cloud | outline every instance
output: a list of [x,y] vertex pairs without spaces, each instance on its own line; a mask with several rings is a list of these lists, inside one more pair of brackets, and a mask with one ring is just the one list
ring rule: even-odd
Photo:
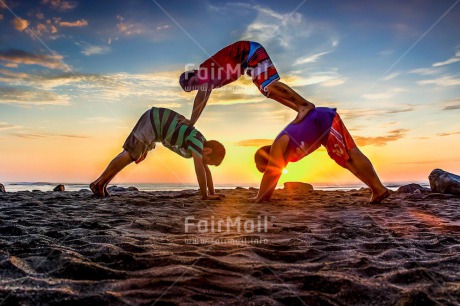
[[459,99],[445,103],[443,110],[456,110],[460,109],[460,99]]
[[16,137],[28,139],[34,139],[47,137],[45,136],[40,134],[26,133],[20,132],[18,133],[11,133],[11,135]]
[[12,22],[15,29],[21,32],[25,30],[29,25],[29,21],[26,20],[19,17],[16,17]]
[[438,73],[439,71],[438,69],[428,68],[417,68],[419,69],[414,69],[410,71],[409,72],[413,74],[426,75],[430,75]]
[[405,91],[404,89],[400,88],[393,88],[384,92],[369,94],[365,94],[361,96],[364,98],[370,100],[382,100],[389,99],[400,93]]
[[[396,141],[403,138],[407,134],[408,130],[406,129],[397,129],[389,132],[384,136],[371,137],[357,136],[353,137],[359,146],[366,146],[370,145],[379,146],[385,146],[389,142]],[[271,145],[273,143],[273,139],[250,139],[246,140],[243,140],[235,143],[234,145],[238,146],[259,147],[267,145]]]
[[433,67],[437,67],[451,64],[460,61],[460,51],[457,51],[454,57],[451,58],[445,61],[441,62],[437,62],[432,65]]
[[159,31],[165,30],[170,28],[170,25],[164,25],[160,26],[158,26],[157,25],[156,30]]
[[460,134],[460,131],[456,132],[444,133],[439,133],[435,134],[438,136],[445,136],[456,135]]
[[339,85],[344,83],[345,79],[341,78],[337,72],[332,71],[330,72],[314,72],[310,73],[306,76],[297,74],[296,73],[290,74],[282,77],[290,86],[295,87],[307,86],[309,85],[320,84],[323,86],[330,87]]
[[21,126],[17,126],[10,124],[6,122],[0,122],[0,131],[6,130],[9,129],[21,128]]
[[383,80],[386,81],[393,79],[399,76],[400,74],[399,72],[395,72],[393,73],[392,73],[384,77]]
[[236,83],[228,85],[227,86],[213,91],[212,96],[212,105],[224,105],[243,104],[264,102],[266,99],[259,91],[256,86],[246,80],[242,79]]
[[87,56],[95,55],[106,54],[110,51],[110,48],[106,46],[102,46],[88,45],[89,46],[85,46],[81,52],[83,54]]
[[239,146],[256,147],[260,147],[268,145],[270,145],[273,143],[273,139],[247,139],[249,140],[244,140],[234,143],[235,146]]
[[334,79],[327,81],[325,81],[321,83],[321,86],[326,87],[332,87],[340,85],[345,83],[346,79],[342,78],[337,78],[339,79]]
[[38,65],[52,69],[57,69],[65,71],[71,71],[70,67],[62,62],[63,56],[55,54],[55,55],[32,54],[25,51],[14,49],[10,49],[6,51],[0,51],[0,61],[5,61],[14,65],[24,64],[27,65]]
[[433,79],[423,80],[416,82],[420,85],[427,85],[432,84],[444,87],[460,85],[460,78],[456,78],[452,76],[448,75]]
[[[90,74],[68,73],[57,75],[37,75],[15,72],[5,69],[0,69],[0,81],[16,86],[29,86],[46,91],[53,91],[57,89],[64,89],[70,92],[78,92],[81,96],[86,97],[90,100],[96,99],[111,102],[126,101],[130,98],[138,100],[142,100],[151,105],[165,104],[170,107],[182,105],[193,99],[194,93],[185,93],[178,85],[178,79],[181,71],[158,72],[149,74],[131,74],[125,73],[103,74]],[[266,99],[248,77],[213,91],[212,96],[212,105],[224,105],[258,103],[266,101]],[[343,82],[335,76],[306,82],[298,77],[294,78],[295,82],[287,82],[291,85],[322,82],[321,86],[333,86]],[[80,41],[77,45],[84,45]],[[291,79],[288,75],[285,79]]]
[[[248,25],[242,36],[243,39],[260,42],[266,45],[276,44],[285,48],[289,47],[294,35],[284,35],[286,28],[291,28],[291,33],[295,33],[295,28],[303,32],[298,34],[306,35],[309,31],[308,27],[303,28],[300,26],[302,22],[302,15],[296,12],[292,14],[280,14],[266,8],[265,8],[258,5],[250,7],[258,13],[254,21]],[[283,34],[280,35],[281,31]]]
[[120,121],[116,119],[111,117],[95,116],[97,117],[90,117],[86,118],[80,122],[87,123],[109,123],[116,122]]
[[175,108],[180,108],[184,105],[177,103],[156,103],[148,105],[148,107],[168,108],[177,109]]
[[4,15],[0,14],[0,21],[3,20],[3,16]]
[[11,133],[11,135],[16,137],[28,139],[39,139],[43,138],[54,137],[70,139],[86,139],[91,137],[81,135],[69,134],[57,134],[37,133],[31,133],[19,132],[17,133]]
[[393,54],[394,52],[394,50],[388,49],[386,50],[380,51],[379,54],[383,56],[388,56]]
[[384,146],[389,142],[396,141],[403,138],[407,134],[408,130],[406,129],[398,129],[388,132],[386,136],[369,137],[359,136],[355,136],[353,137],[356,142],[359,146],[366,146],[370,145],[377,146]]
[[117,29],[123,34],[128,36],[133,35],[137,35],[142,34],[145,30],[144,26],[138,23],[134,23],[126,21],[124,20],[126,19],[119,15],[118,14],[117,19],[120,21],[117,25]]
[[18,72],[14,72],[6,69],[0,69],[0,74],[6,77],[15,78],[28,78],[30,74]]
[[394,108],[382,108],[378,109],[374,108],[370,109],[344,109],[340,110],[340,114],[342,118],[347,119],[352,119],[367,118],[373,116],[385,116],[390,114],[394,114],[407,112],[414,111],[415,107],[411,105],[401,105]]
[[50,7],[56,10],[62,11],[66,11],[71,10],[78,6],[78,3],[74,1],[70,1],[52,0],[42,0],[42,3],[45,4],[49,4]]
[[315,62],[321,57],[331,52],[325,51],[327,52],[322,52],[304,57],[302,58],[297,59],[294,63],[295,64],[300,64],[311,63]]
[[51,135],[51,136],[64,138],[69,138],[74,139],[72,138],[85,139],[89,138],[91,137],[81,135],[67,134],[59,134],[55,135]]
[[415,108],[412,106],[408,106],[403,108],[391,109],[386,111],[387,114],[394,114],[408,112],[413,111]]
[[[27,86],[49,92],[57,90],[65,90],[70,93],[78,93],[79,97],[88,101],[99,101],[133,103],[138,101],[142,101],[146,104],[161,103],[185,103],[185,99],[189,100],[193,99],[192,94],[184,93],[178,84],[178,78],[181,71],[174,71],[160,72],[149,74],[137,74],[119,73],[102,75],[96,74],[87,74],[69,73],[57,75],[42,75],[24,74],[20,75],[14,72],[3,69],[0,73],[0,80],[15,86]],[[2,71],[8,71],[6,76]],[[4,79],[1,78],[2,74],[4,75]]]
[[64,95],[58,95],[52,92],[19,89],[10,87],[0,87],[0,104],[13,104],[26,106],[47,105],[69,105],[69,98]]
[[[243,40],[257,41],[266,46],[279,46],[285,49],[294,49],[299,41],[304,41],[308,38],[318,38],[322,42],[327,41],[327,47],[334,47],[338,45],[339,41],[332,32],[329,26],[325,23],[317,23],[311,20],[307,21],[303,15],[297,12],[279,13],[269,8],[259,5],[254,5],[239,2],[241,3],[230,3],[226,5],[233,11],[238,10],[253,11],[256,16],[252,22],[247,26],[241,36]],[[318,47],[322,44],[317,40],[312,40],[311,43]]]
[[85,19],[81,19],[73,22],[69,22],[63,21],[59,22],[59,25],[62,27],[83,27],[88,25],[88,23]]
[[57,33],[58,30],[57,30],[56,26],[55,26],[51,24],[51,20],[48,19],[45,23],[39,23],[35,28],[34,34],[38,36],[41,36],[46,33],[49,34],[53,34]]

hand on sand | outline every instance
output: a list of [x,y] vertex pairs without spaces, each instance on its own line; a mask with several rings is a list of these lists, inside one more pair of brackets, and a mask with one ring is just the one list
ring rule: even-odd
[[299,109],[298,113],[296,117],[292,122],[291,124],[296,124],[302,121],[306,116],[309,112],[315,108],[315,105],[312,103],[308,102],[308,105],[301,105],[299,108]]
[[216,194],[214,194],[212,195],[203,196],[202,199],[203,200],[221,200],[221,196]]

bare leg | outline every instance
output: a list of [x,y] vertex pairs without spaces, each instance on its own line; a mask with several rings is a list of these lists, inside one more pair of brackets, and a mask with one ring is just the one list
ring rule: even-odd
[[133,162],[131,157],[128,152],[124,151],[116,156],[109,164],[105,170],[97,180],[90,184],[90,187],[94,194],[100,197],[104,197],[104,196],[108,195],[107,190],[107,186],[112,179],[124,168],[128,165]]
[[287,85],[279,81],[275,81],[267,87],[268,97],[274,99],[282,104],[291,108],[299,112],[296,118],[293,122],[294,124],[300,122],[307,115],[309,111],[315,108],[314,104],[308,101],[301,96],[295,91]]
[[346,164],[346,168],[350,171],[359,179],[364,183],[371,189],[372,193],[370,201],[372,203],[380,203],[384,199],[389,196],[389,192],[387,188],[382,184],[373,166],[369,159],[357,148],[352,148],[349,153],[350,157]]

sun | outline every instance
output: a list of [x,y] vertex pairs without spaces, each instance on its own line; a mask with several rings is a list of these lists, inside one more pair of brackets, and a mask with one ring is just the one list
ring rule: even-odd
[[287,174],[288,172],[288,170],[287,169],[283,169],[282,172],[283,174]]

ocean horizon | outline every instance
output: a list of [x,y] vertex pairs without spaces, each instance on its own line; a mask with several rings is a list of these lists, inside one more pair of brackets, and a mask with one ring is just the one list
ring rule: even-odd
[[[7,192],[30,191],[36,190],[45,192],[48,191],[52,191],[57,185],[62,184],[64,185],[66,191],[79,191],[83,189],[89,190],[89,183],[65,183],[43,182],[5,182],[3,184]],[[194,189],[198,189],[198,184],[158,183],[116,183],[108,185],[128,188],[128,187],[133,186],[137,188],[141,191],[177,191]],[[366,187],[363,183],[358,183],[326,184],[328,183],[312,183],[315,190],[329,190],[334,191],[341,190],[346,191]],[[385,182],[384,184],[391,190],[395,191],[401,186],[411,183],[419,184],[423,187],[429,188],[429,184],[426,182]],[[258,188],[259,184],[219,184],[214,186],[217,189],[234,189],[238,187],[249,188],[251,187]],[[276,188],[281,188],[284,186],[280,185]]]

